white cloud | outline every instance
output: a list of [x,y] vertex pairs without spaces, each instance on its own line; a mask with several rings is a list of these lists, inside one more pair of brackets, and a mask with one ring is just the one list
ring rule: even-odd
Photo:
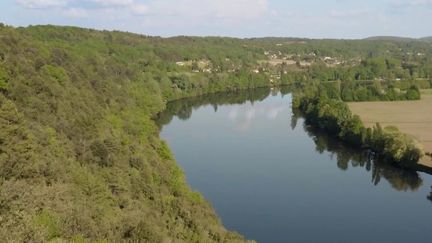
[[363,17],[367,16],[371,14],[371,11],[366,9],[357,9],[355,10],[348,10],[344,11],[338,10],[333,10],[330,12],[330,16],[332,17],[341,18],[352,18]]
[[392,3],[393,6],[402,8],[405,7],[432,7],[432,0],[393,0]]
[[191,19],[213,18],[222,19],[235,19],[240,20],[251,19],[255,19],[263,16],[269,12],[268,4],[268,0],[191,0],[168,0],[164,1],[153,1],[149,3],[149,11],[158,15],[171,15]]
[[384,23],[388,21],[388,17],[383,13],[379,11],[371,9],[355,9],[351,10],[331,10],[328,16],[320,17],[324,19],[329,18],[325,21],[333,22],[337,25],[342,26],[349,26],[356,27],[362,26],[366,23]]
[[249,129],[254,122],[259,119],[266,118],[270,120],[275,120],[285,111],[290,107],[286,104],[283,104],[283,102],[279,103],[265,104],[254,104],[252,102],[244,104],[243,106],[235,106],[227,113],[228,119],[232,121],[236,124],[235,129],[236,131],[243,132]]
[[427,20],[432,15],[432,0],[367,0],[362,2],[350,0],[338,0],[334,3],[324,4],[320,2],[312,6],[306,1],[297,0],[293,1],[269,0],[10,0],[17,4],[21,12],[12,11],[8,8],[0,9],[0,19],[16,25],[23,25],[44,23],[76,25],[101,29],[112,29],[123,30],[154,35],[170,36],[177,35],[221,35],[243,37],[266,36],[293,36],[323,38],[361,38],[372,35],[407,35],[415,37],[430,35],[430,27]]
[[44,8],[61,7],[66,6],[68,2],[67,0],[16,0],[17,3],[26,8]]
[[[148,11],[148,7],[137,0],[15,0],[17,3],[25,8],[34,9],[44,9],[57,8],[63,16],[76,18],[87,17],[91,14],[92,15],[98,15],[106,13],[109,9],[114,14],[123,14],[131,13],[135,15],[145,15]],[[84,8],[86,3],[90,3],[92,7],[90,8]]]
[[[271,15],[276,12],[269,10],[268,0],[166,0],[162,1],[158,0],[150,0],[145,4],[140,0],[14,0],[18,3],[26,8],[61,8],[60,12],[69,17],[78,17],[89,16],[90,14],[99,13],[105,9],[111,8],[117,13],[121,15],[128,14],[139,16],[152,16],[142,20],[151,25],[170,24],[192,25],[195,26],[207,23],[212,25],[221,23],[244,23],[252,20],[256,20],[267,15]],[[84,8],[90,4],[91,7]]]
[[148,13],[149,11],[149,9],[147,5],[142,4],[138,3],[133,3],[135,4],[131,4],[130,7],[129,6],[131,12],[136,15],[144,15]]
[[67,8],[69,9],[65,9],[61,12],[63,12],[63,15],[70,17],[77,18],[88,17],[88,11],[86,9],[78,8]]
[[195,0],[192,2],[196,2],[194,5],[199,7],[198,11],[203,11],[208,13],[213,14],[217,17],[222,18],[257,18],[262,16],[266,14],[268,10],[268,2],[265,0],[220,0],[216,1],[210,0]]
[[136,2],[133,0],[88,0],[88,2],[92,2],[103,6],[131,6]]

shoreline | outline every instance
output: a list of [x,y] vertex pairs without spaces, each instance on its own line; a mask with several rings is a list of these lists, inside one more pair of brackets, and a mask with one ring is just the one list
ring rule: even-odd
[[428,156],[432,151],[432,114],[429,107],[432,101],[432,94],[422,94],[421,100],[411,101],[383,101],[361,102],[347,102],[348,105],[353,114],[359,115],[365,126],[366,127],[373,127],[376,123],[380,123],[383,126],[394,126],[404,133],[414,137],[423,147],[425,154],[419,161],[418,164],[423,167],[432,169],[432,157]]

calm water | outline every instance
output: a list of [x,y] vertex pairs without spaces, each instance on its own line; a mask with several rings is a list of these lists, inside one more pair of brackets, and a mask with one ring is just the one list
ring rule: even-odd
[[202,193],[211,203],[227,228],[259,242],[431,242],[432,216],[432,203],[428,198],[431,190],[432,180],[430,175],[406,171],[392,167],[380,165],[369,160],[367,154],[348,149],[304,125],[304,120],[293,113],[291,107],[291,95],[265,89],[246,92],[214,95],[172,102],[158,120],[162,129],[161,135],[169,144],[178,162],[184,170],[192,188]]

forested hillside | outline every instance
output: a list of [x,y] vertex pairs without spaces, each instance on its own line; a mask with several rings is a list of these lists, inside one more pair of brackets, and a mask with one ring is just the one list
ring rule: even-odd
[[[72,240],[108,240],[113,241],[138,239],[151,242],[178,240],[186,242],[198,242],[215,241],[222,242],[242,240],[239,235],[227,232],[221,225],[213,210],[198,193],[193,192],[186,186],[183,173],[176,164],[166,144],[158,138],[158,128],[150,118],[164,108],[164,100],[207,91],[210,82],[178,69],[174,61],[190,55],[210,55],[206,52],[229,53],[234,58],[247,60],[242,51],[236,53],[230,49],[231,40],[207,40],[200,42],[201,48],[186,37],[168,41],[158,38],[151,38],[124,33],[102,32],[74,28],[36,27],[21,29],[2,27],[0,31],[0,81],[1,85],[0,106],[0,240],[5,242],[42,241],[57,239]],[[204,50],[209,41],[214,46],[214,50]],[[214,84],[214,89],[229,86],[225,84]]]
[[17,28],[0,25],[0,242],[42,242],[52,240],[106,240],[110,241],[137,240],[152,242],[232,242],[245,240],[239,235],[225,230],[209,204],[197,193],[190,190],[167,145],[159,139],[159,130],[152,118],[163,109],[168,101],[183,97],[223,91],[299,83],[306,89],[310,81],[341,85],[334,96],[348,100],[395,99],[405,98],[410,87],[430,88],[432,75],[431,46],[423,42],[397,42],[275,39],[249,39],[181,37],[169,38],[152,37],[120,32],[99,31],[72,27],[40,26]]

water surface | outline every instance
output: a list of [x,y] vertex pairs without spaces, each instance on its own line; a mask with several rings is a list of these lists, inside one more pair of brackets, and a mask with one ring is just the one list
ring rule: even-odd
[[161,137],[167,141],[178,162],[185,172],[188,182],[193,189],[199,191],[213,206],[226,227],[259,242],[430,242],[429,232],[432,227],[432,203],[428,198],[432,181],[430,175],[405,170],[372,162],[367,153],[347,148],[331,139],[305,126],[304,120],[291,110],[291,94],[282,95],[280,91],[260,90],[213,95],[177,101],[169,104],[166,111],[160,115],[158,121],[162,129]]

